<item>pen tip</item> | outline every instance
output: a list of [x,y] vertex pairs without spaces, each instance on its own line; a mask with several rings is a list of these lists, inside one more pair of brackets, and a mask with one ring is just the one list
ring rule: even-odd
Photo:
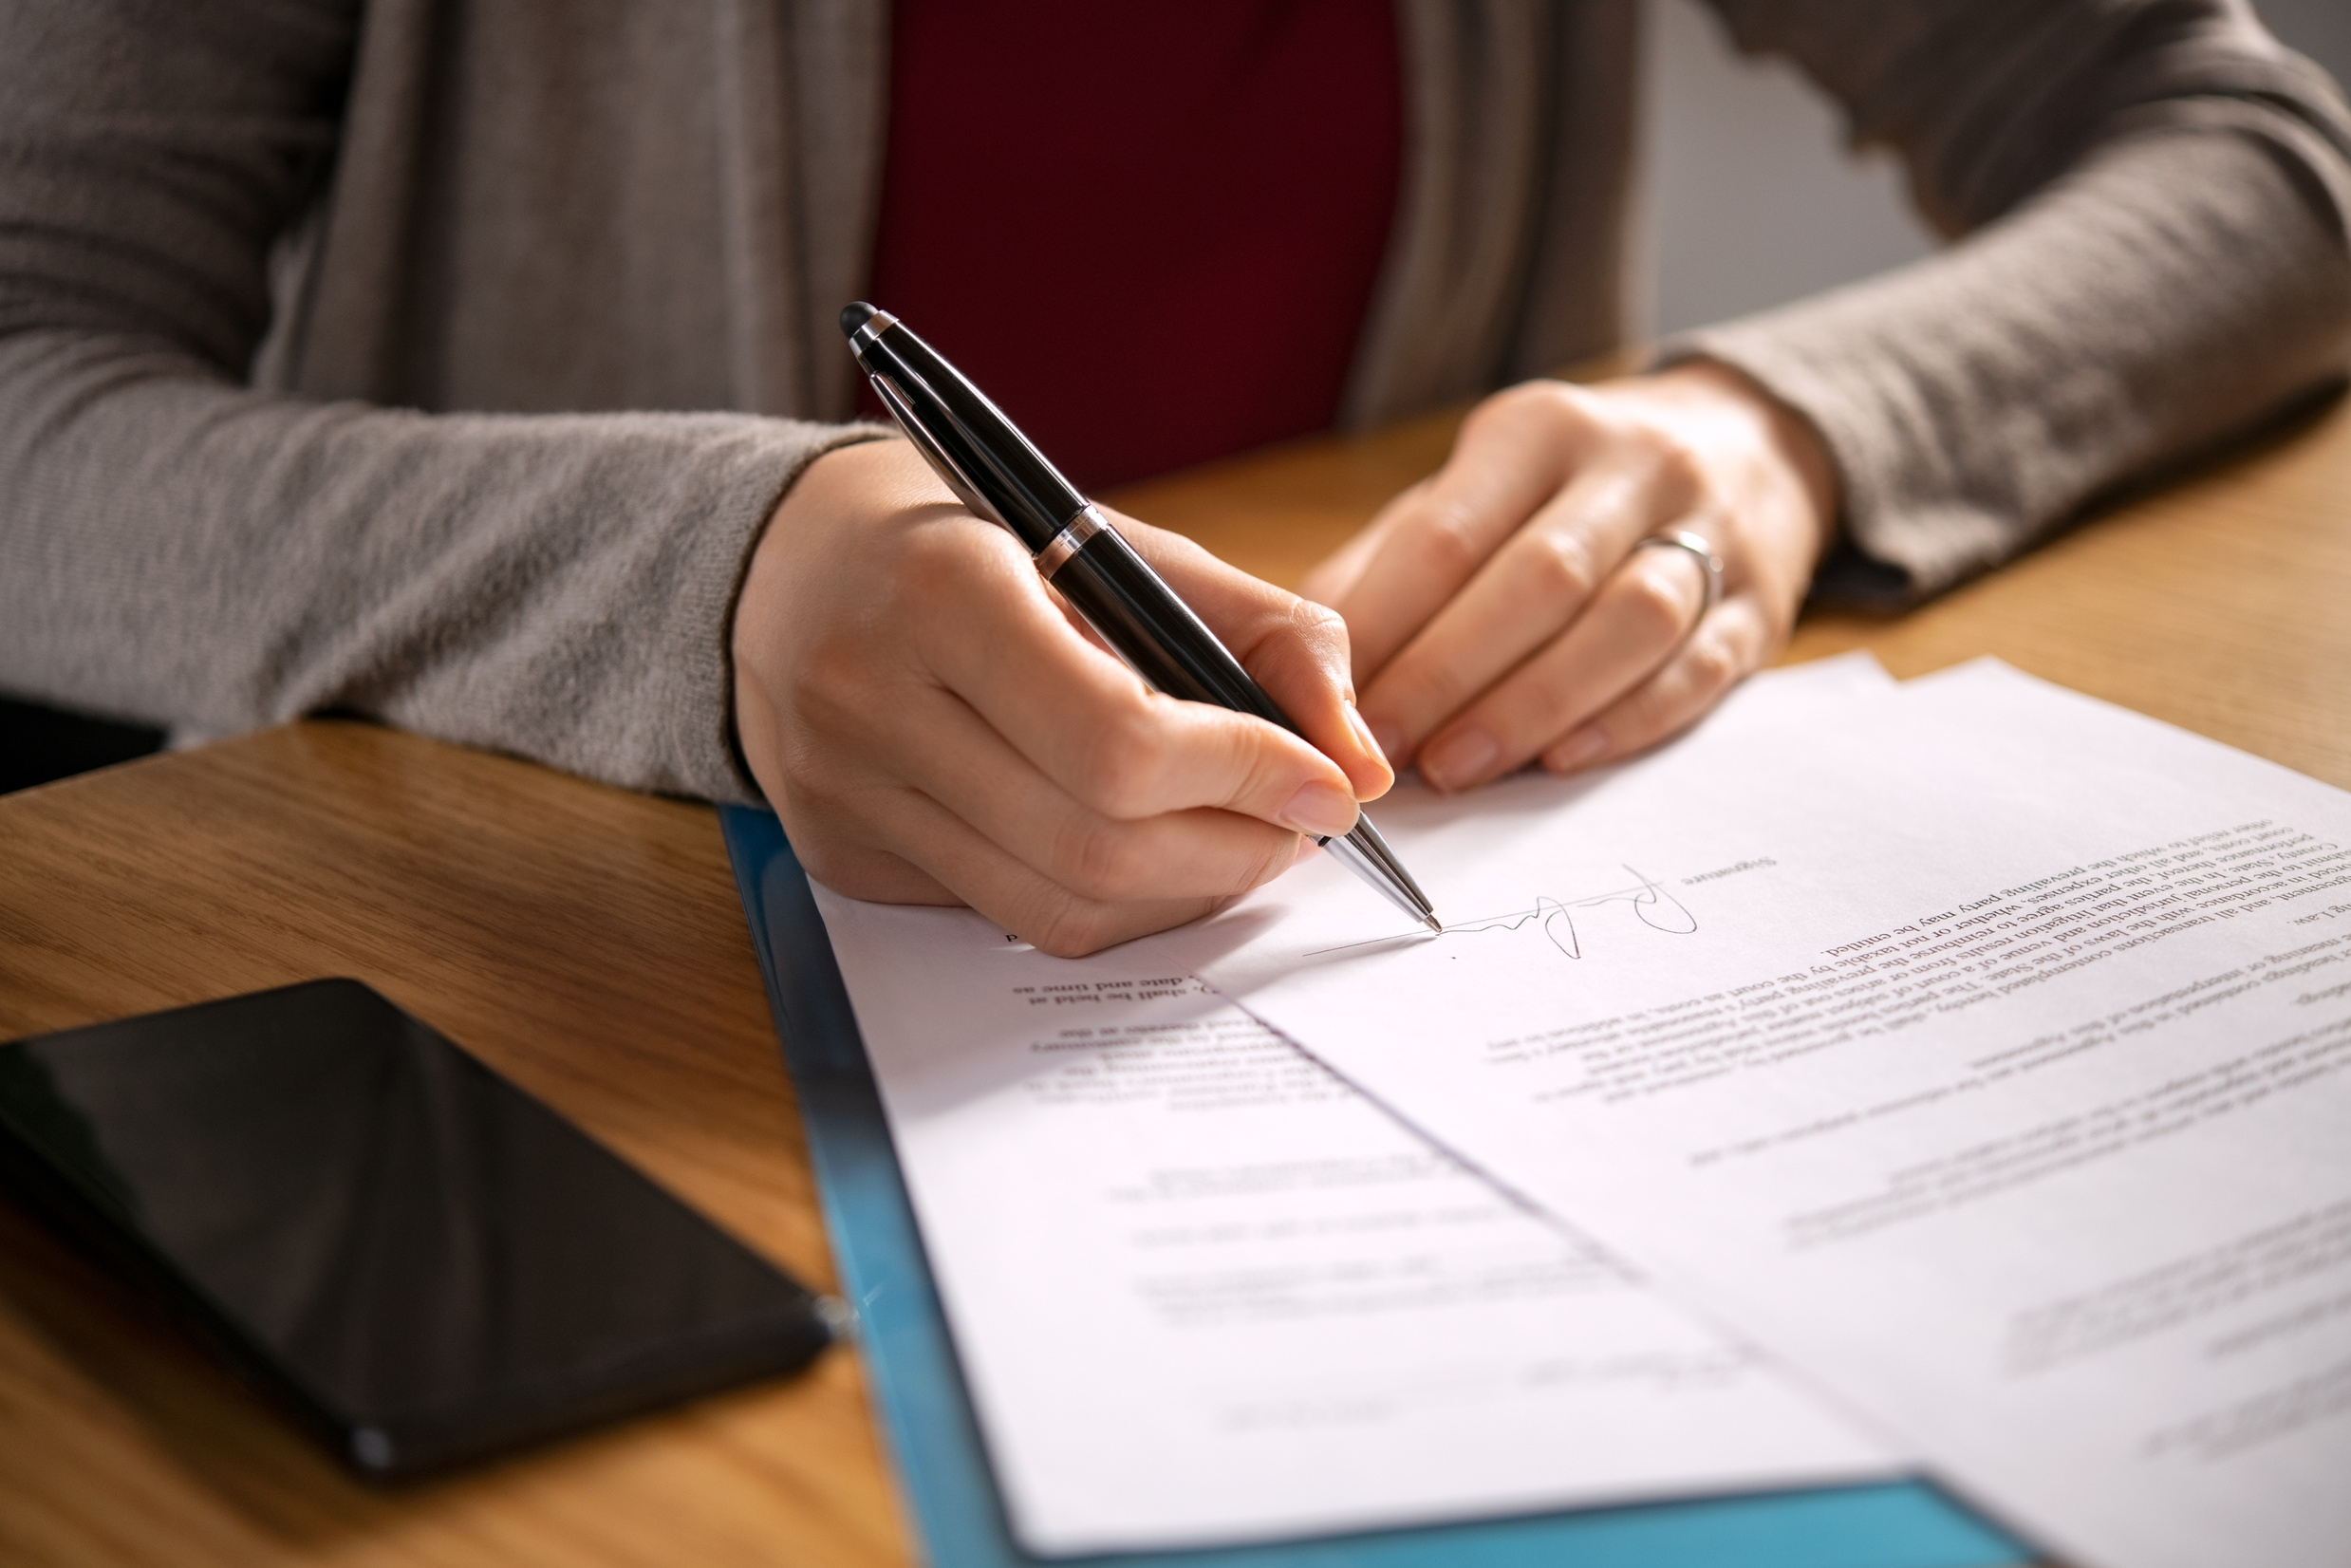
[[1424,917],[1426,924],[1431,932],[1440,935],[1444,934],[1444,926],[1432,913]]
[[869,320],[878,313],[877,308],[860,300],[848,306],[840,312],[839,325],[845,336],[851,337]]

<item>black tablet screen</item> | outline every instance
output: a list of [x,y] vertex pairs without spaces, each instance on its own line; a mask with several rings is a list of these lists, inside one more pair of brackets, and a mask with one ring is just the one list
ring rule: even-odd
[[356,980],[327,980],[22,1041],[0,1051],[0,1153],[28,1195],[132,1269],[291,1399],[355,1464],[384,1474],[420,1469],[809,1360],[827,1338],[810,1294],[531,1097]]

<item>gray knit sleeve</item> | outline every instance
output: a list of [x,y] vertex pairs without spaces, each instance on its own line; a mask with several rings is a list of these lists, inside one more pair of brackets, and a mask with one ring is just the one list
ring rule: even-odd
[[1838,461],[1846,548],[1819,585],[1824,593],[1897,602],[1936,591],[2005,559],[2122,476],[2233,431],[2344,371],[2351,332],[2351,120],[2323,72],[2272,42],[2243,6],[2213,0],[1715,0],[1744,48],[1786,53],[1843,104],[1857,144],[1890,144],[1902,156],[1919,209],[1957,244],[1925,262],[1792,306],[1677,338],[1660,351],[1664,362],[1702,355],[1738,366],[1812,420]]
[[315,197],[331,157],[356,7],[301,3],[20,4],[0,9],[0,689],[144,720],[223,733],[324,710],[350,711],[638,788],[728,799],[756,793],[731,745],[730,609],[759,529],[806,462],[872,430],[730,415],[449,415],[278,398],[249,387],[246,373],[270,319],[270,248]]

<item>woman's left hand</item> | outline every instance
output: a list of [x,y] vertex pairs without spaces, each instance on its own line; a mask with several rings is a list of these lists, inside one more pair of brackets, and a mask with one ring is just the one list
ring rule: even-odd
[[[1567,773],[1641,751],[1687,727],[1782,646],[1834,526],[1836,500],[1832,461],[1810,425],[1727,366],[1697,361],[1653,375],[1585,386],[1540,381],[1493,395],[1470,414],[1443,470],[1395,498],[1371,525],[1309,576],[1305,595],[1340,611],[1350,629],[1362,714],[1394,766],[1417,761],[1426,781],[1445,792],[1472,788],[1537,759],[1553,772]],[[1643,539],[1681,532],[1703,536],[1723,566],[1720,600],[1707,607],[1707,566],[1686,549],[1637,549]]]

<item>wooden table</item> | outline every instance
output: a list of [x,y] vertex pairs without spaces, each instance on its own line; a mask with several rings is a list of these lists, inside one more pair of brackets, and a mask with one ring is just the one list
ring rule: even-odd
[[[0,798],[0,1039],[329,974],[355,975],[430,1019],[804,1279],[833,1279],[793,1107],[712,812],[584,783],[533,766],[354,723],[311,721]],[[851,1354],[829,1354],[808,1377],[725,1395],[437,1484],[387,1492],[348,1480],[139,1304],[0,1205],[0,1560],[12,1564],[892,1564],[911,1558]],[[1896,621],[1819,615],[1800,628],[1792,659],[1867,645],[1902,676],[1985,653],[2351,787],[2351,406],[2339,406],[2163,493],[2079,529],[1997,576]],[[1127,491],[1112,499],[1275,579],[1292,581],[1393,492],[1442,459],[1452,421],[1439,418],[1367,439],[1314,442]]]

